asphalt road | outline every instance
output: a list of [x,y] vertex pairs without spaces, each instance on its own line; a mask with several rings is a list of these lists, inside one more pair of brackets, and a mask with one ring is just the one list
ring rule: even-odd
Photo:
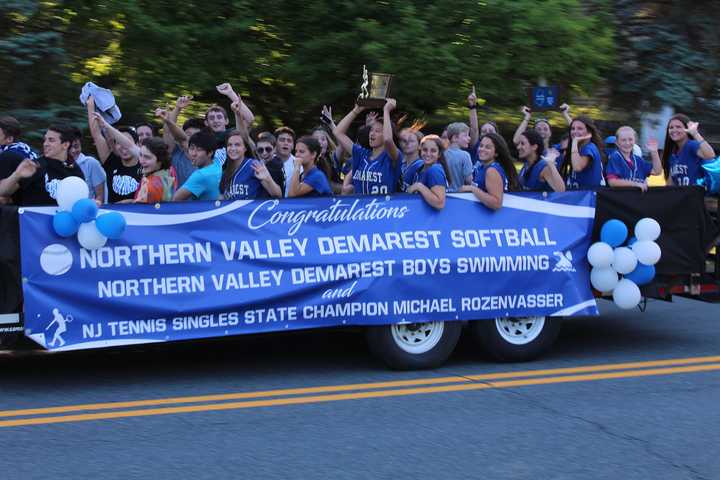
[[305,332],[111,351],[25,356],[0,356],[0,478],[36,479],[75,478],[196,478],[326,478],[629,479],[719,479],[720,473],[720,316],[718,306],[679,298],[674,303],[650,302],[646,312],[621,312],[607,302],[601,302],[601,317],[568,320],[553,351],[538,361],[521,364],[492,364],[466,339],[443,369],[418,372],[392,372],[368,355],[362,334],[352,331]]

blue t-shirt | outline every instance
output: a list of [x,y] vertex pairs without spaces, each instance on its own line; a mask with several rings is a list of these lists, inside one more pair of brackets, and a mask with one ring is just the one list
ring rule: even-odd
[[223,193],[224,198],[228,200],[240,200],[260,198],[266,198],[269,196],[259,179],[255,176],[255,172],[253,168],[253,163],[259,161],[252,158],[246,158],[237,169],[234,174],[231,183],[225,189]]
[[473,184],[484,191],[487,191],[486,184],[486,174],[489,169],[494,169],[499,173],[503,183],[503,190],[508,192],[508,181],[507,176],[502,166],[497,162],[494,161],[488,164],[481,162],[476,164],[473,177]]
[[428,188],[431,188],[435,186],[440,185],[447,188],[448,182],[443,168],[440,164],[436,163],[426,167],[423,163],[418,171],[417,171],[411,184],[420,182]]
[[379,155],[375,159],[371,159],[372,151],[357,144],[353,144],[352,153],[352,180],[355,194],[370,195],[377,195],[395,193],[403,161],[402,153],[398,151],[398,158],[394,165],[389,153],[385,150]]
[[422,168],[423,164],[423,160],[419,158],[411,162],[408,166],[405,162],[402,163],[401,168],[401,174],[402,180],[401,191],[406,192],[408,187],[415,181],[416,175],[418,171]]
[[38,155],[30,146],[23,142],[15,142],[0,147],[0,153],[8,151],[17,153],[23,156],[23,158],[27,158],[33,160],[37,159]]
[[219,186],[222,174],[222,168],[217,162],[213,161],[208,165],[193,172],[185,183],[181,186],[192,193],[196,200],[217,200],[220,196]]
[[301,177],[301,182],[306,184],[313,188],[314,191],[306,196],[325,196],[332,195],[332,190],[326,175],[319,168],[315,167],[308,171],[304,172]]
[[630,165],[620,151],[616,149],[608,158],[607,171],[606,173],[608,178],[612,178],[628,180],[639,182],[644,182],[652,171],[652,163],[645,161],[642,157],[632,154],[632,165]]
[[594,143],[590,142],[580,149],[580,156],[591,157],[591,163],[584,170],[577,172],[571,169],[570,174],[566,180],[566,187],[569,189],[591,189],[596,187],[605,185],[601,155],[597,146]]
[[679,152],[672,153],[669,160],[670,178],[671,176],[674,185],[679,186],[689,186],[696,185],[698,179],[704,177],[704,171],[700,168],[704,161],[698,154],[700,142],[693,140],[688,140]]
[[554,191],[552,188],[547,182],[541,178],[542,171],[549,165],[546,159],[541,159],[535,162],[532,166],[528,167],[527,161],[523,166],[519,174],[519,182],[521,187],[525,190]]
[[418,181],[429,188],[440,185],[448,189],[448,180],[443,167],[439,164],[435,163],[427,167],[423,167]]

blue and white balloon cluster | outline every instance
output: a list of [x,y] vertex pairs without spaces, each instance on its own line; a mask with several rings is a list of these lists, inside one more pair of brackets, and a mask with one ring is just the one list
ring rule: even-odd
[[75,176],[62,179],[58,186],[56,198],[59,208],[53,219],[53,228],[57,235],[64,237],[70,237],[76,234],[79,243],[84,249],[93,250],[103,247],[108,239],[118,239],[125,230],[126,222],[123,216],[118,212],[109,212],[98,216],[98,207],[95,201],[89,198],[89,190],[85,180]]
[[640,286],[650,283],[655,275],[655,265],[661,258],[661,249],[655,241],[660,236],[661,228],[657,221],[651,218],[643,218],[636,223],[634,230],[635,236],[629,239],[626,246],[623,246],[628,236],[628,229],[622,221],[616,219],[608,220],[601,229],[601,241],[593,244],[588,251],[588,261],[592,267],[590,279],[593,287],[603,293],[612,292],[614,302],[620,308],[629,309],[638,305],[641,299]]

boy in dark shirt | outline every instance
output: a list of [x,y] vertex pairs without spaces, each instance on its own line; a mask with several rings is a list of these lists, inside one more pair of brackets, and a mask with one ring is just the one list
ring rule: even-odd
[[84,179],[82,171],[75,163],[68,163],[68,152],[73,139],[72,129],[63,125],[51,125],[45,134],[43,146],[43,155],[36,160],[24,159],[22,155],[15,152],[3,152],[4,157],[0,163],[0,197],[12,197],[13,202],[17,205],[51,205],[55,204],[59,182],[66,177],[75,176]]

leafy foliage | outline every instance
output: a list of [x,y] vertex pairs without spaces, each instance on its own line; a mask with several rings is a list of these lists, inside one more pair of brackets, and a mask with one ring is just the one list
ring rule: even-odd
[[75,0],[56,2],[16,0],[7,3],[0,17],[0,68],[7,73],[0,80],[0,102],[5,110],[44,110],[51,104],[77,107],[80,88],[86,80],[113,89],[124,114],[124,123],[150,118],[152,110],[181,94],[193,94],[199,103],[227,103],[213,87],[228,80],[245,97],[265,128],[285,123],[302,130],[315,124],[321,104],[333,104],[338,115],[350,108],[359,90],[361,67],[394,74],[392,95],[398,98],[400,108],[415,117],[447,115],[453,105],[462,105],[471,85],[475,85],[479,96],[494,107],[515,107],[525,102],[525,88],[542,78],[576,92],[591,92],[605,77],[613,58],[613,29],[603,0],[587,5],[579,0],[512,1],[488,0],[393,1],[309,0],[301,5],[287,0],[218,0],[176,2],[141,0],[90,2]]

